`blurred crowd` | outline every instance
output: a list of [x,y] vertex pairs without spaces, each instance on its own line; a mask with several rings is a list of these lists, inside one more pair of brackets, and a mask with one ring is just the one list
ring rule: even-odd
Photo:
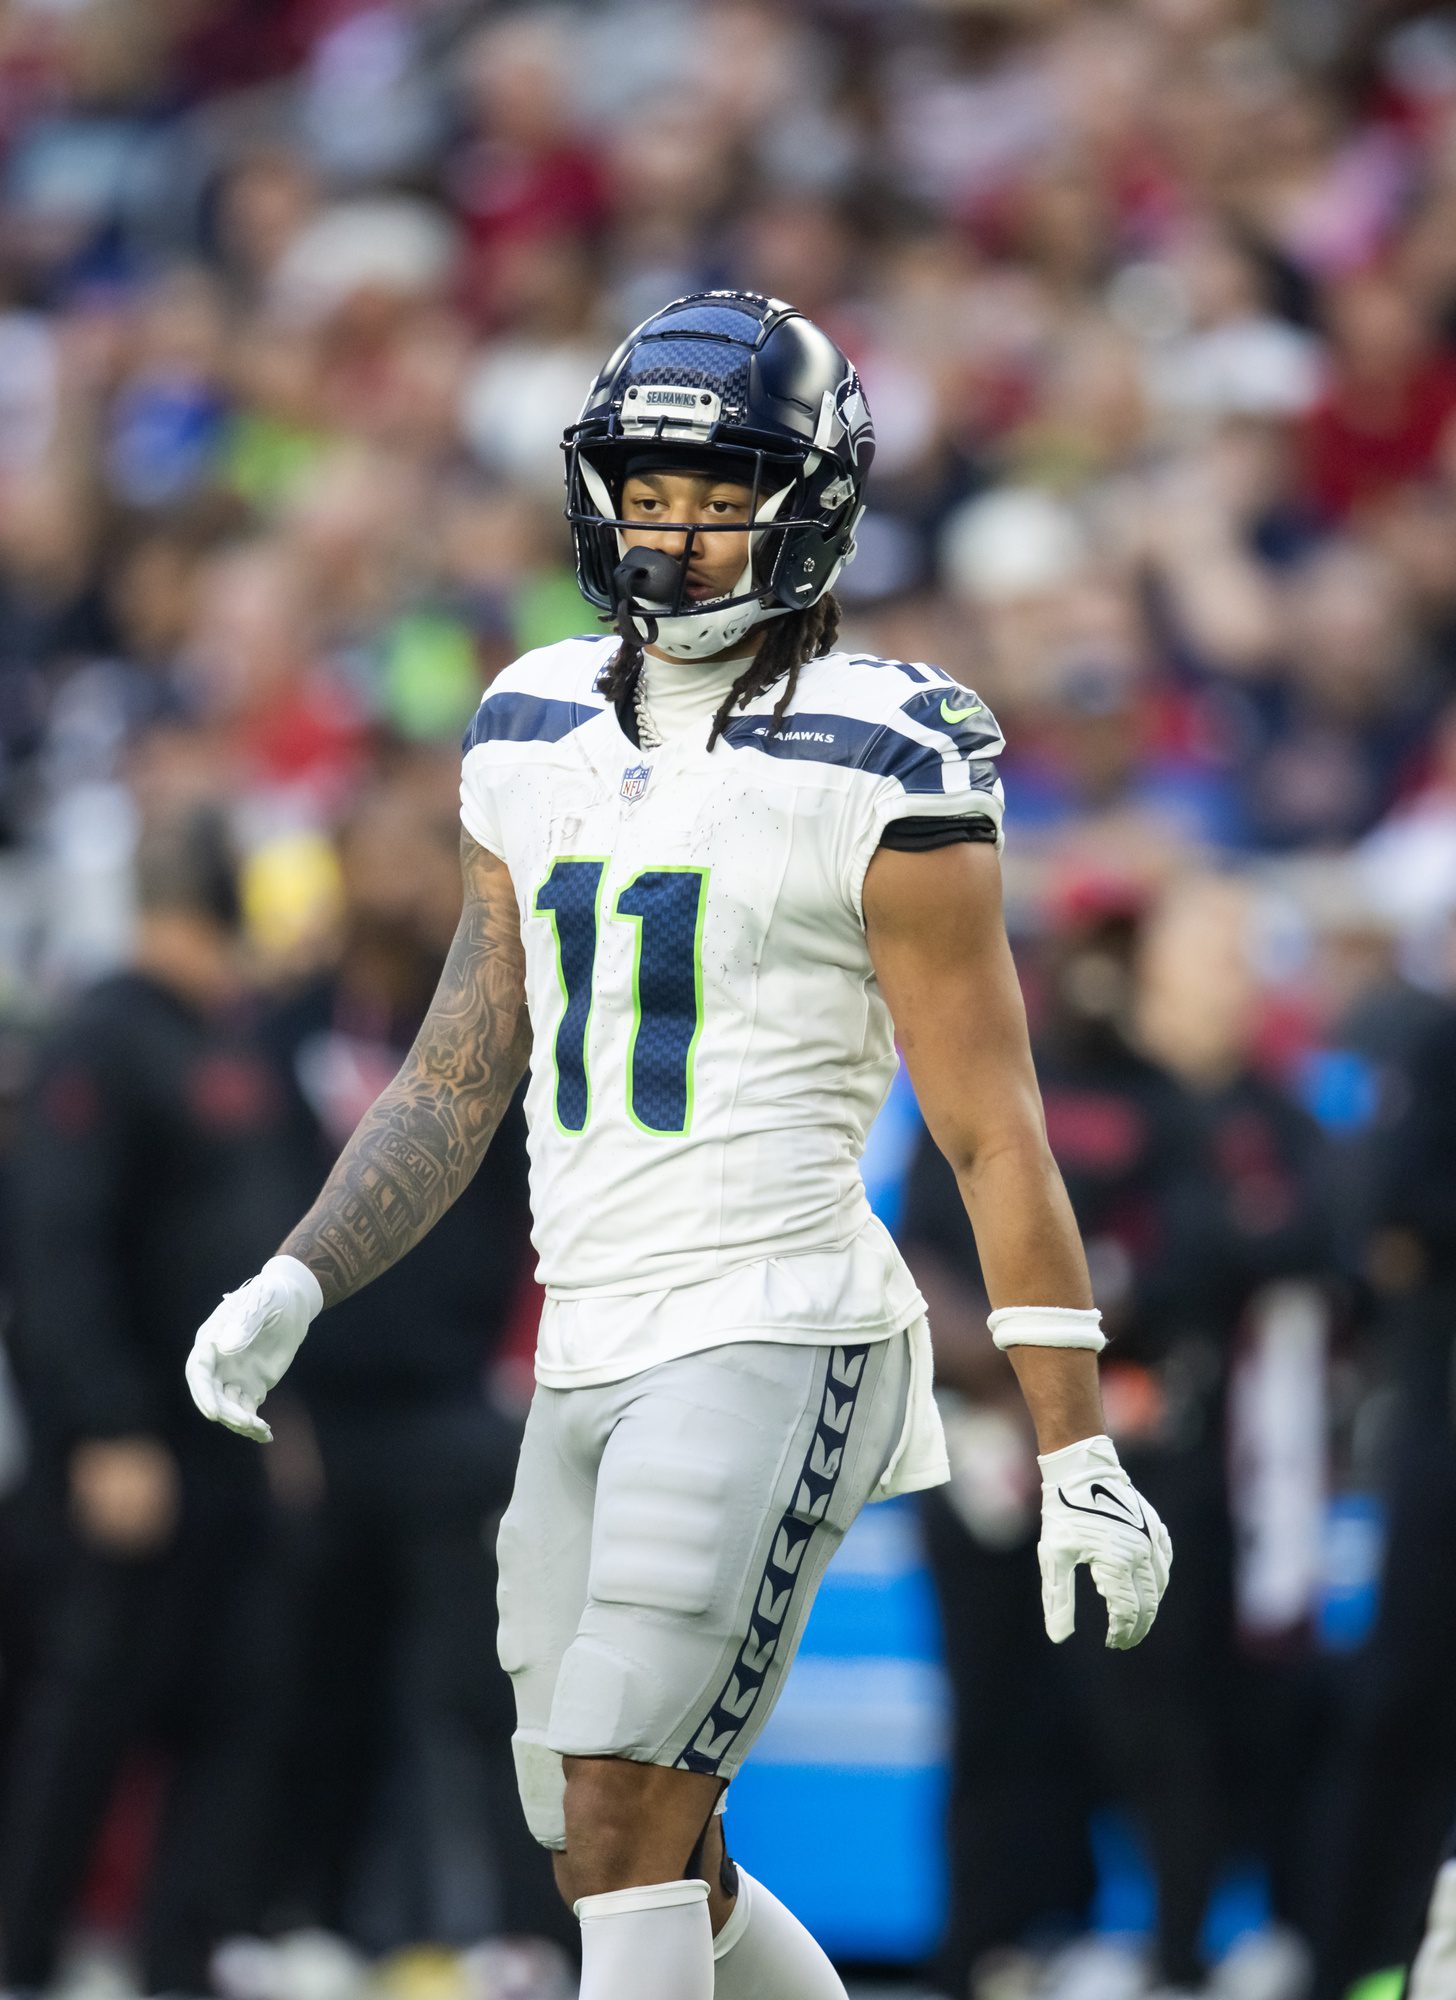
[[[1265,1954],[1261,2000],[1325,1999],[1410,1951],[1456,1794],[1452,1288],[1456,1227],[1450,1010],[1456,972],[1456,21],[1424,6],[1302,0],[15,0],[0,13],[0,1238],[13,1380],[0,1429],[0,1924],[8,1989],[47,1987],[78,1914],[139,1903],[147,1990],[201,1992],[218,1937],[311,1922],[375,1955],[421,1940],[537,1939],[471,1973],[480,1994],[549,1991],[563,1926],[515,1819],[482,1524],[502,1502],[529,1363],[532,1303],[517,1134],[506,1134],[465,1213],[314,1343],[264,1469],[208,1436],[184,1405],[179,1365],[198,1317],[271,1250],[410,1038],[453,923],[457,741],[485,683],[521,650],[588,628],[561,516],[560,432],[620,334],[673,295],[724,284],[787,297],[824,324],[860,367],[879,434],[870,508],[840,594],[856,648],[943,664],[990,702],[1007,736],[1008,907],[1032,1002],[1051,1125],[1114,1331],[1108,1419],[1180,1551],[1160,1634],[1119,1679],[1039,1645],[1027,1442],[987,1360],[973,1252],[931,1156],[912,1162],[901,1221],[936,1322],[957,1479],[924,1509],[959,1703],[945,1988],[1029,1992],[1090,1907],[1097,1808],[1118,1805],[1150,1852],[1161,1898],[1155,1957],[1105,1994],[1198,1988],[1207,1899],[1232,1860],[1261,1863],[1285,1956]],[[242,1956],[228,1974],[242,2000],[277,2000],[278,1967]]]

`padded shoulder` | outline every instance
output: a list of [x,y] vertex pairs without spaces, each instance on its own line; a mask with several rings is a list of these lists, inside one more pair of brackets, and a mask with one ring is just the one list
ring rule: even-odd
[[466,753],[485,741],[555,742],[601,712],[606,703],[594,686],[618,641],[611,635],[592,635],[568,639],[524,654],[494,679],[463,738],[462,750]]
[[780,731],[771,731],[772,693],[726,726],[724,739],[738,748],[838,765],[897,782],[907,796],[921,800],[957,799],[995,784],[990,762],[1005,746],[999,728],[985,703],[938,667],[837,653],[804,664],[791,708]]

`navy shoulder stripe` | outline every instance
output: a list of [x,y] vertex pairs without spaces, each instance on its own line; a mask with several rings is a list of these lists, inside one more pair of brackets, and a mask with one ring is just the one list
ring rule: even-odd
[[463,753],[486,741],[556,742],[603,712],[603,705],[541,697],[519,692],[503,691],[486,695],[471,722],[462,742]]
[[888,724],[839,715],[793,713],[775,734],[767,716],[742,716],[728,722],[722,738],[736,748],[753,748],[771,756],[829,763],[899,780],[906,793],[943,794],[943,752],[909,737]]

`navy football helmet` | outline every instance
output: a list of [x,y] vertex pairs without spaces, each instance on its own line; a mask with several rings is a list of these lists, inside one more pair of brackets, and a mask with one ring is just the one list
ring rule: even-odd
[[[589,602],[676,658],[702,657],[732,647],[754,624],[806,608],[822,598],[851,554],[875,441],[857,372],[827,335],[784,301],[728,291],[691,295],[652,315],[623,342],[593,383],[579,419],[565,433],[568,517],[573,527],[579,585]],[[627,564],[621,501],[628,468],[656,467],[715,468],[752,488],[751,519],[744,570],[729,595],[697,602],[685,594],[694,537],[744,529],[678,523],[689,539],[680,562],[660,557]]]

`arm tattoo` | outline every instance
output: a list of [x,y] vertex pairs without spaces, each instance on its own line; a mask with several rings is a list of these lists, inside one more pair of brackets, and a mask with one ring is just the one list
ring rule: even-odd
[[505,864],[462,836],[463,912],[428,1013],[402,1068],[357,1127],[312,1209],[280,1248],[307,1265],[318,1278],[327,1307],[346,1297],[390,1267],[422,1238],[470,1182],[525,1069],[530,1047],[518,909]]

